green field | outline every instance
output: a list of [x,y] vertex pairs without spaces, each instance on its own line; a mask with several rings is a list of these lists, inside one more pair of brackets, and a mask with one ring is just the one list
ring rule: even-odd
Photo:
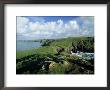
[[19,74],[93,74],[94,72],[94,60],[90,60],[88,61],[84,60],[81,58],[77,56],[71,55],[70,51],[73,50],[73,52],[79,51],[83,52],[94,53],[94,38],[92,37],[71,37],[67,38],[59,39],[54,39],[48,40],[50,39],[41,40],[43,46],[35,49],[22,51],[17,51],[16,54],[16,73]]

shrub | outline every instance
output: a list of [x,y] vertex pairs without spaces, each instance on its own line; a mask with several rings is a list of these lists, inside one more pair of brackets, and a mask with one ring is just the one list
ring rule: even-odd
[[53,62],[49,65],[49,73],[54,74],[64,74],[65,73],[65,69],[63,65],[61,63],[57,63]]
[[77,60],[81,60],[81,58],[77,56],[73,55],[75,56],[71,56],[64,59],[70,62],[77,61]]

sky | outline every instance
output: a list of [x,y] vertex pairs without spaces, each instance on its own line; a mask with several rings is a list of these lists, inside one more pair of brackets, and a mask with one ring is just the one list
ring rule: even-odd
[[54,39],[61,38],[72,37],[89,36],[94,36],[94,17],[92,16],[17,16],[17,23],[16,21],[17,29],[17,40],[25,40],[46,39]]

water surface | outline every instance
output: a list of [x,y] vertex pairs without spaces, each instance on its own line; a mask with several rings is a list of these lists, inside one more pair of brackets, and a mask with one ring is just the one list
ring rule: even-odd
[[16,47],[17,51],[29,50],[35,48],[37,48],[41,46],[41,43],[40,42],[28,41],[18,41],[17,39],[17,42],[16,45],[17,43]]

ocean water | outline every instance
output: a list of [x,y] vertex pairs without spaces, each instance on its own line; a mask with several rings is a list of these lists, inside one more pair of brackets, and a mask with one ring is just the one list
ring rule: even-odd
[[35,48],[41,47],[41,43],[39,42],[26,41],[18,41],[17,39],[16,46],[16,50],[18,51],[29,50]]

